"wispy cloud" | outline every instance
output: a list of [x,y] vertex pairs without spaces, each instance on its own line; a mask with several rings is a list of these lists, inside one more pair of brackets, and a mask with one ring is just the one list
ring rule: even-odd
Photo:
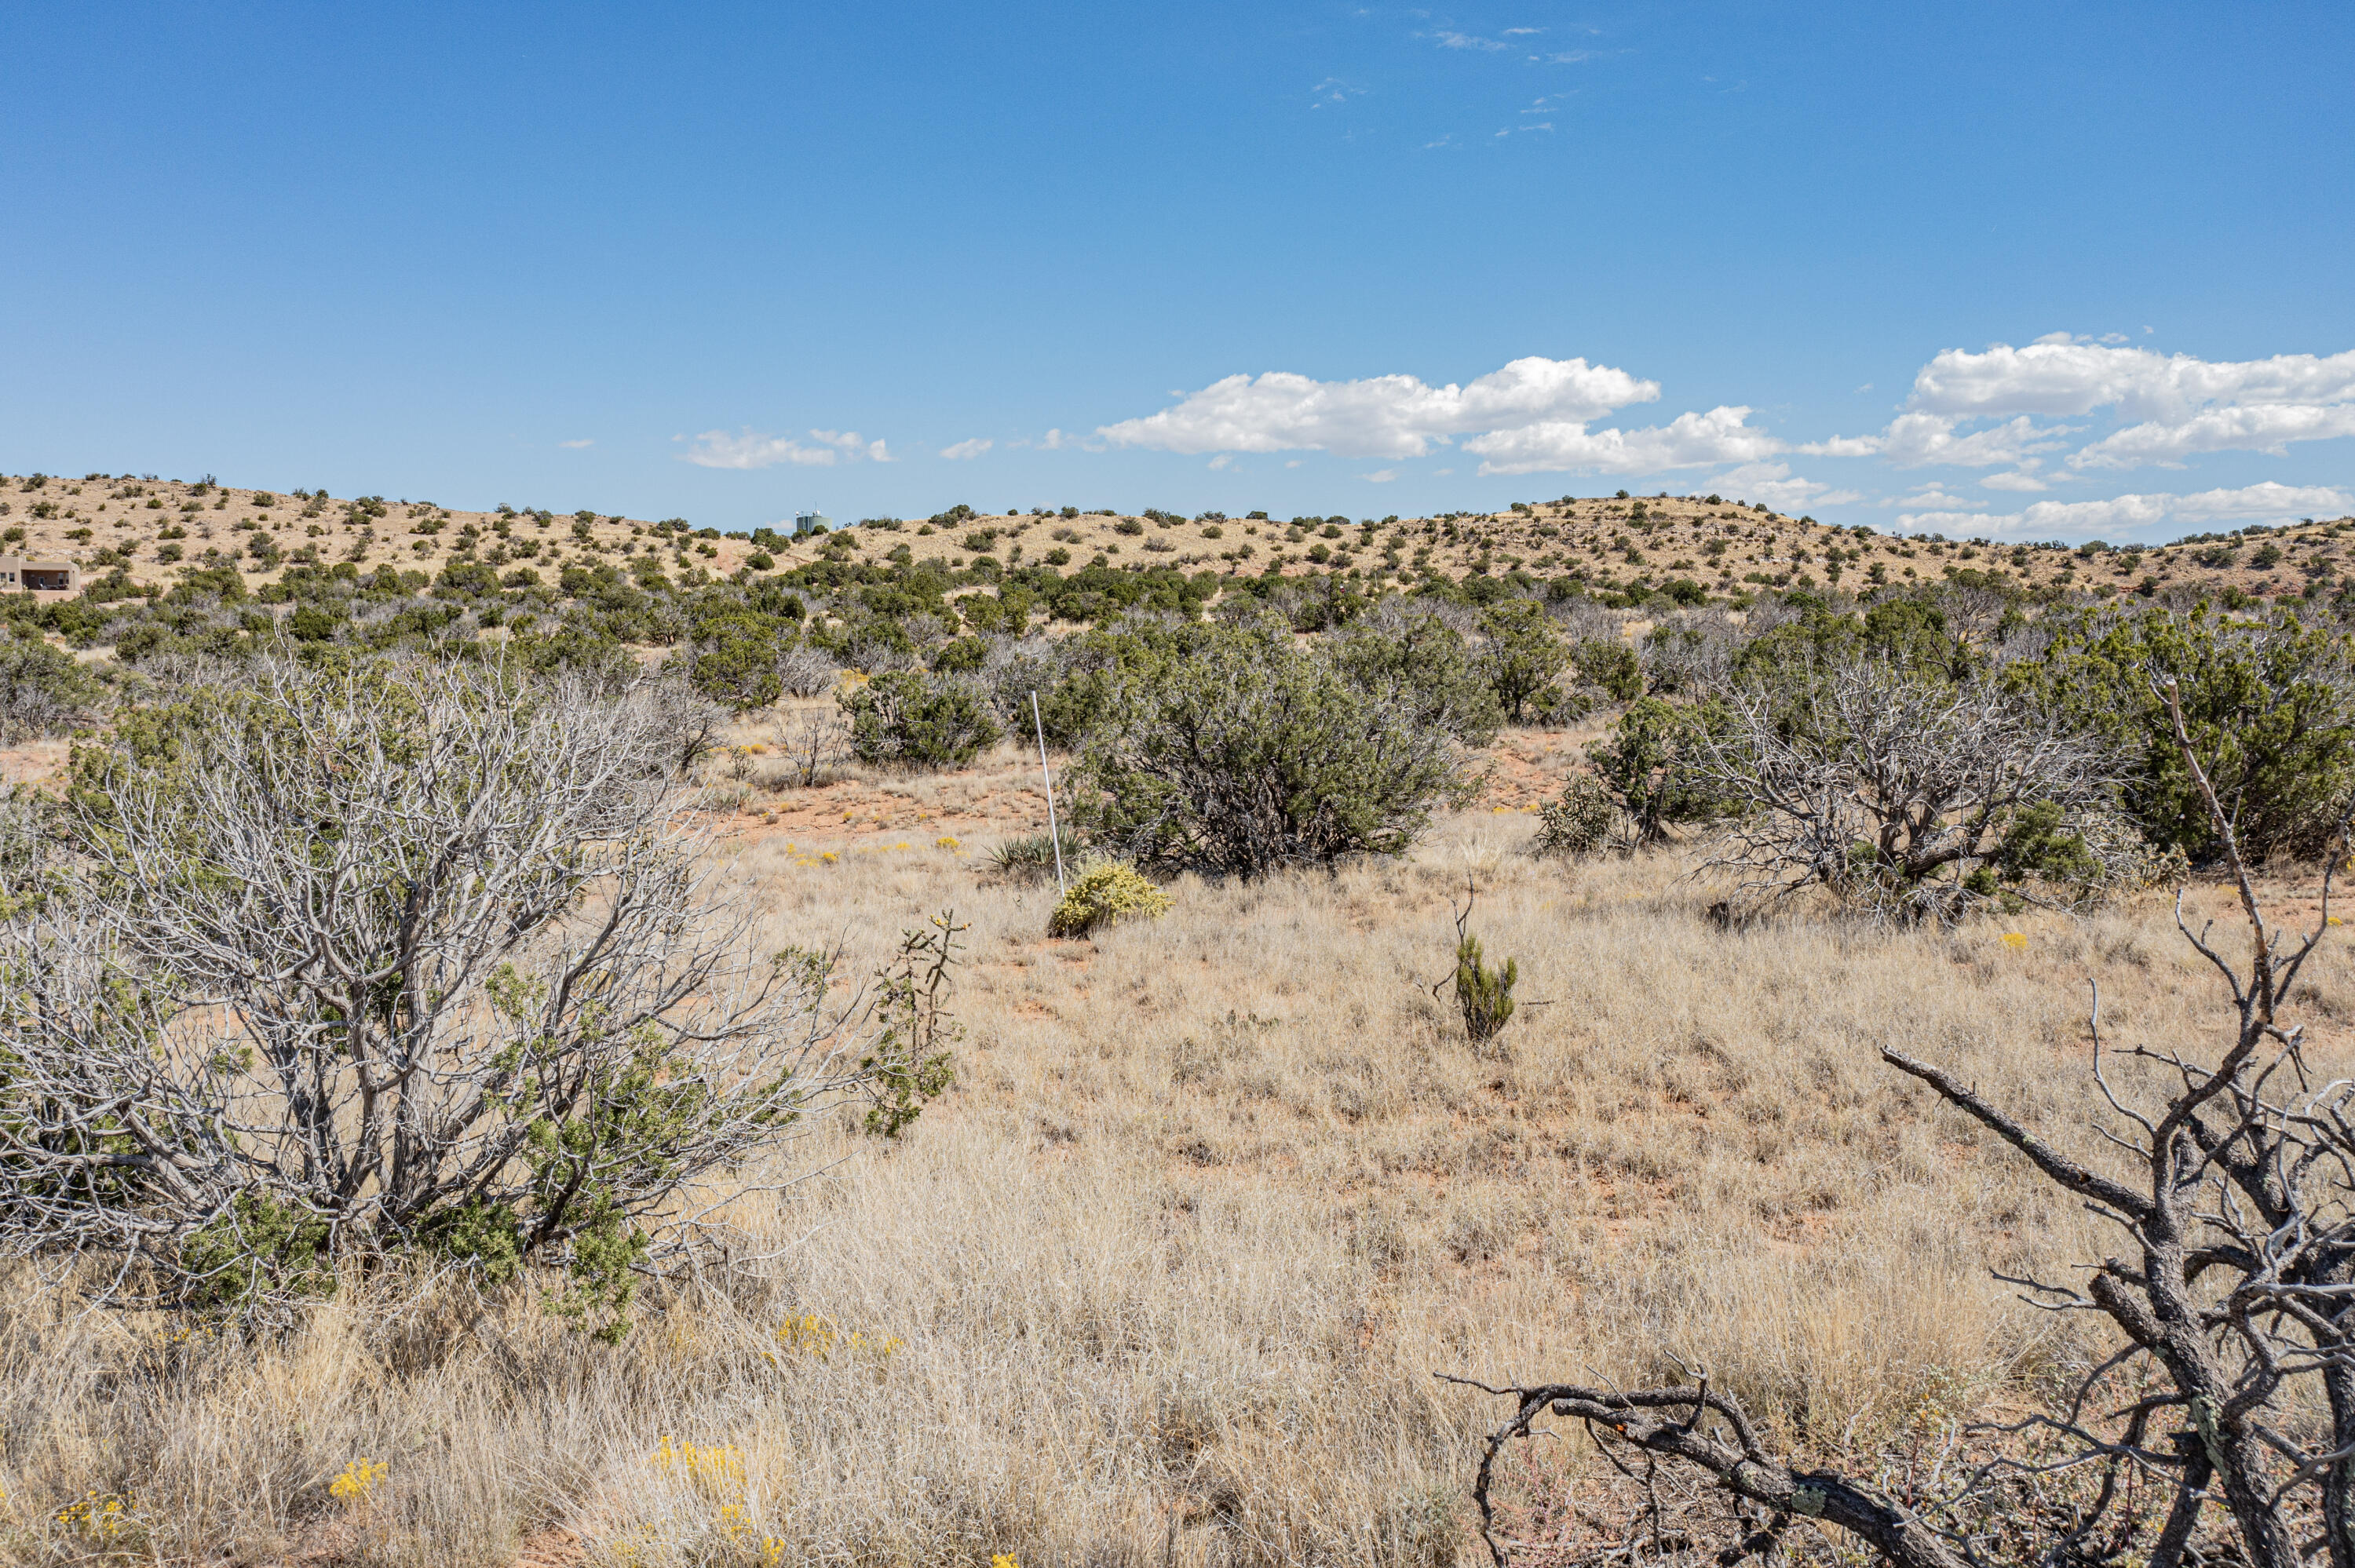
[[585,450],[594,445],[593,439],[579,439],[560,441],[558,445],[563,450]]
[[868,440],[857,432],[814,429],[806,432],[815,445],[805,445],[795,438],[762,434],[746,428],[737,432],[712,430],[698,434],[682,458],[699,466],[741,471],[759,470],[784,464],[802,466],[833,466],[838,462],[867,461],[885,463],[893,460],[884,440]]
[[1713,477],[1706,482],[1710,490],[1765,502],[1781,511],[1791,512],[1811,505],[1831,506],[1854,503],[1864,499],[1858,492],[1793,475],[1785,462],[1749,462]]
[[1436,30],[1430,33],[1417,36],[1428,38],[1445,48],[1487,52],[1501,51],[1508,47],[1497,39],[1450,30]]
[[990,439],[974,438],[955,443],[942,450],[939,454],[942,458],[955,461],[975,459],[993,449],[995,442]]

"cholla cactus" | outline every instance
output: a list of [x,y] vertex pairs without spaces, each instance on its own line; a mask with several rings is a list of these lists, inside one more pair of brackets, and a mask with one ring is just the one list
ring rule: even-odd
[[1590,774],[1573,774],[1558,800],[1540,807],[1540,825],[1537,843],[1540,854],[1578,856],[1594,852],[1607,842],[1615,814],[1615,805],[1601,783]]
[[1156,918],[1173,907],[1174,897],[1156,886],[1131,865],[1118,861],[1103,861],[1082,872],[1059,903],[1049,921],[1049,934],[1053,937],[1080,937],[1091,934],[1097,927],[1130,917]]

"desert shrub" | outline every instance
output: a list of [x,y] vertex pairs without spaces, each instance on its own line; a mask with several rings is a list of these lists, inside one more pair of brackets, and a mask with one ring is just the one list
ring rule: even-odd
[[850,747],[861,761],[904,768],[936,768],[963,766],[1003,734],[977,684],[964,677],[931,675],[913,671],[890,671],[839,696],[838,701],[851,726]]
[[797,635],[790,623],[756,612],[741,610],[708,618],[695,628],[696,652],[690,675],[698,691],[741,712],[773,705],[783,691],[777,666],[781,646],[790,644]]
[[1516,1007],[1512,994],[1518,980],[1518,960],[1508,958],[1500,968],[1486,965],[1479,938],[1467,933],[1459,936],[1454,988],[1469,1040],[1477,1045],[1496,1036],[1509,1021]]
[[830,694],[840,677],[840,667],[824,651],[803,642],[784,649],[776,658],[775,670],[781,693],[804,699]]
[[808,789],[829,778],[849,753],[849,727],[839,710],[822,707],[798,712],[778,726],[775,737],[776,749],[785,762],[787,780],[795,787]]
[[1559,685],[1550,685],[1540,690],[1529,702],[1529,714],[1531,722],[1540,726],[1561,727],[1578,723],[1591,715],[1595,705],[1592,695],[1586,692],[1571,690]]
[[1083,744],[1073,777],[1076,820],[1114,853],[1144,864],[1250,877],[1294,863],[1328,863],[1348,853],[1401,853],[1422,832],[1433,804],[1459,789],[1461,774],[1455,738],[1432,719],[1424,695],[1396,681],[1371,691],[1347,677],[1320,652],[1296,647],[1281,625],[1220,630],[1199,652],[1155,662],[1119,676],[1103,723]]
[[1492,743],[1506,716],[1490,673],[1460,632],[1431,608],[1383,608],[1359,620],[1337,641],[1332,655],[1334,667],[1357,688],[1380,702],[1401,706],[1417,725],[1440,730],[1471,747]]
[[1955,684],[1937,667],[1924,672],[1869,655],[1774,683],[1737,682],[1713,707],[1718,720],[1692,741],[1689,768],[1701,788],[1740,809],[1712,863],[1740,874],[1745,901],[1753,909],[1818,885],[1870,912],[1901,919],[1951,918],[2001,893],[2040,885],[2075,899],[2114,880],[2116,833],[2104,834],[2100,824],[2116,817],[2110,748],[2062,716],[1982,676]]
[[1581,773],[1572,776],[1560,797],[1540,807],[1540,824],[1537,841],[1538,853],[1544,855],[1578,856],[1593,853],[1606,844],[1618,810],[1610,792],[1592,775]]
[[1645,675],[1636,652],[1620,641],[1592,637],[1578,642],[1572,658],[1581,681],[1601,689],[1612,702],[1630,703],[1644,694]]
[[1550,688],[1570,662],[1570,654],[1543,608],[1532,600],[1514,599],[1497,603],[1481,615],[1481,629],[1486,640],[1480,659],[1489,684],[1511,723],[1520,723],[1532,698]]
[[1629,705],[1606,738],[1591,744],[1586,751],[1595,777],[1628,821],[1636,839],[1646,843],[1663,841],[1670,825],[1703,822],[1723,814],[1728,804],[1702,770],[1711,727],[1721,712],[1713,706],[1678,705],[1657,697],[1640,697]]
[[1174,897],[1150,882],[1133,866],[1115,861],[1099,861],[1083,871],[1072,883],[1050,915],[1048,930],[1052,938],[1087,937],[1098,927],[1129,918],[1157,918],[1174,906]]
[[2154,609],[2128,617],[2090,617],[2059,627],[2042,658],[2009,665],[2006,681],[2115,747],[2121,757],[2124,807],[2153,844],[2204,863],[2222,853],[2222,842],[2170,728],[2162,683],[2176,682],[2187,729],[2221,799],[2231,803],[2238,843],[2247,856],[2316,855],[2326,848],[2355,796],[2355,662],[2346,633],[2303,624],[2286,610],[2261,623],[2232,621],[2200,605],[2183,615]]
[[987,644],[980,638],[968,636],[945,641],[932,650],[930,663],[934,673],[945,674],[970,674],[981,670],[987,654]]
[[48,1262],[107,1259],[80,1279],[96,1298],[252,1310],[333,1288],[344,1266],[419,1253],[489,1284],[545,1266],[559,1311],[609,1336],[620,1332],[638,1279],[694,1263],[709,1234],[678,1207],[682,1191],[720,1192],[802,1118],[845,1098],[890,1104],[939,1080],[923,1004],[848,1015],[827,1009],[830,959],[756,949],[751,912],[722,894],[673,785],[668,726],[639,691],[609,697],[575,679],[543,684],[485,665],[340,660],[317,667],[260,661],[246,678],[126,715],[116,747],[80,752],[61,822],[73,853],[12,884],[0,948],[0,1249]]
[[997,708],[1014,728],[1028,727],[1029,691],[1039,692],[1040,722],[1050,744],[1074,747],[1111,715],[1116,690],[1124,680],[1207,646],[1209,628],[1137,616],[1059,641],[1037,641],[1010,646],[1005,657],[994,662],[992,681]]
[[105,694],[101,683],[67,653],[35,636],[0,636],[0,741],[13,743],[28,738],[63,733],[86,722]]

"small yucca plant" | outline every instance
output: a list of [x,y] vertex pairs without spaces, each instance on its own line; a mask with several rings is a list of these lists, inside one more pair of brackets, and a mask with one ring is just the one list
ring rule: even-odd
[[[1056,872],[1056,839],[1045,833],[1020,836],[1002,842],[989,852],[988,860],[993,870],[1006,876],[1025,880],[1041,880]],[[1060,833],[1062,859],[1067,865],[1077,863],[1082,852],[1076,836],[1067,829]]]

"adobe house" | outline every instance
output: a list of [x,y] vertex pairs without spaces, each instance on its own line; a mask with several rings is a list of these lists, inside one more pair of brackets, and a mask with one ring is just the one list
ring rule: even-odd
[[13,588],[72,592],[79,585],[79,571],[70,562],[52,560],[31,560],[17,556],[0,556],[0,591]]

